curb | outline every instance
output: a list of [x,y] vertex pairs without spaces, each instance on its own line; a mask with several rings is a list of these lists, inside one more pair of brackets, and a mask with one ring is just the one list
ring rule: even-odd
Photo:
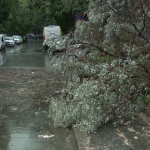
[[78,150],[90,150],[89,143],[89,139],[84,131],[81,131],[79,130],[75,127],[73,127],[73,129],[76,140],[78,146]]

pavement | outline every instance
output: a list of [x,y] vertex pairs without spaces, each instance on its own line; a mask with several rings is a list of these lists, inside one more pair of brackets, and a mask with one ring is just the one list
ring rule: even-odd
[[[73,130],[66,128],[55,128],[52,120],[48,118],[49,112],[49,106],[46,102],[47,97],[55,92],[60,90],[63,86],[62,82],[62,78],[56,74],[51,74],[43,69],[35,69],[13,68],[0,68],[0,150],[61,150],[78,150],[76,140],[74,136]],[[57,82],[56,84],[55,79]]]
[[91,133],[89,134],[83,131],[81,131],[74,127],[74,132],[76,139],[78,147],[78,150],[150,150],[150,118],[148,113],[148,115],[144,113],[141,113],[137,115],[135,121],[130,124],[125,123],[117,127],[115,127],[111,124],[113,123],[108,123],[105,125],[97,129],[98,130],[94,132],[96,133]]

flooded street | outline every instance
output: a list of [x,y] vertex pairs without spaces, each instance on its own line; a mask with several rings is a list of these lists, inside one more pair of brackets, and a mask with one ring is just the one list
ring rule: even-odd
[[31,68],[35,68],[33,69],[40,68],[48,68],[49,59],[49,55],[46,55],[43,48],[42,44],[42,40],[29,40],[28,42],[17,45],[14,46],[16,47],[6,47],[6,51],[4,53],[0,52],[0,62],[1,66],[3,63],[3,67],[11,67]]
[[42,40],[31,40],[26,43],[21,44],[14,47],[6,47],[5,52],[0,52],[0,150],[42,150],[40,149],[49,150],[77,150],[77,146],[73,131],[67,128],[55,128],[52,121],[48,118],[49,112],[49,105],[46,101],[47,97],[55,92],[60,90],[63,85],[61,77],[51,72],[50,71],[48,66],[50,59],[49,55],[44,52],[42,45]]

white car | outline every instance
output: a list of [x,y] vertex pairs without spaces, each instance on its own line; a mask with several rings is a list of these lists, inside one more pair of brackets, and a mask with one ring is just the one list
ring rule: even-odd
[[4,34],[0,34],[0,50],[5,50],[5,35]]
[[22,39],[21,36],[17,35],[12,37],[14,38],[14,40],[16,44],[21,44],[22,43]]
[[5,37],[5,44],[8,46],[15,46],[15,42],[13,37]]

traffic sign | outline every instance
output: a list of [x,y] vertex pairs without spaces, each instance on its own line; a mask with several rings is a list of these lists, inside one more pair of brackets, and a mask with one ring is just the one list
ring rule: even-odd
[[80,14],[76,14],[75,17],[76,20],[82,20],[82,15]]

